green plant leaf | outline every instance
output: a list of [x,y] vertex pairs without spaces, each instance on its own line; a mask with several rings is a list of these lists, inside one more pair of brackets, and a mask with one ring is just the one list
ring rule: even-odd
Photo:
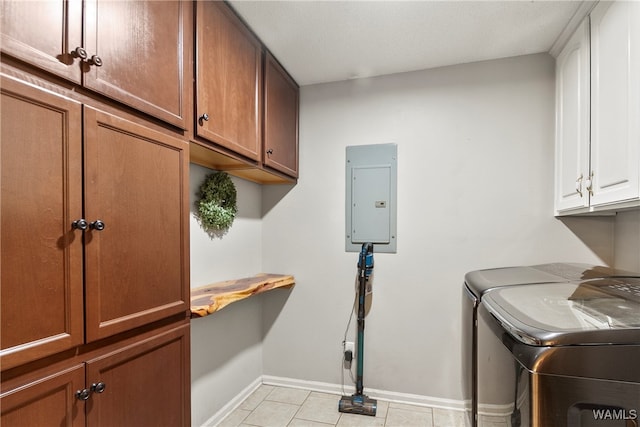
[[201,185],[198,194],[200,198],[196,203],[199,218],[203,227],[213,230],[226,230],[231,226],[235,218],[237,211],[237,207],[236,202],[237,194],[235,186],[229,175],[224,172],[214,172],[206,177],[204,182]]

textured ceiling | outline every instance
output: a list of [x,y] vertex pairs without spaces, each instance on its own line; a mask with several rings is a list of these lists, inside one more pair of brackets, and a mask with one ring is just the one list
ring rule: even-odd
[[395,73],[549,51],[581,5],[580,1],[262,1],[231,0],[230,3],[296,80],[301,85]]

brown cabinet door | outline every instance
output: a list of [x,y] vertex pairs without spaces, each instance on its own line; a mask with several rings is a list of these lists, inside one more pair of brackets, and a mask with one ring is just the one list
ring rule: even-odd
[[[89,59],[85,67],[84,86],[183,129],[186,125],[185,102],[188,92],[189,77],[187,71],[191,39],[190,33],[190,1],[112,1],[85,0],[85,46]],[[102,65],[98,66],[90,60],[95,55],[100,59]]]
[[0,424],[4,427],[85,427],[85,404],[75,397],[75,392],[84,388],[85,372],[84,364],[78,364],[67,369],[31,381],[26,384],[17,386],[7,390],[3,388],[0,398],[1,415]]
[[298,110],[299,88],[289,75],[271,55],[267,54],[265,62],[265,104],[264,135],[265,165],[282,172],[294,178],[298,178]]
[[188,261],[188,143],[115,116],[84,106],[85,215],[90,224],[100,220],[104,225],[104,230],[92,229],[85,232],[85,284],[86,338],[88,342],[145,324],[189,309]]
[[168,427],[190,426],[190,361],[189,326],[185,325],[153,337],[87,362],[87,387],[100,383],[104,384],[104,391],[100,393],[93,393],[87,411],[87,426],[137,427],[141,426]]
[[[196,16],[196,118],[196,134],[201,137],[233,151],[252,160],[261,161],[261,123],[262,51],[261,44],[223,2],[205,1],[198,1]],[[206,114],[207,120],[201,119]]]
[[81,83],[81,60],[73,54],[75,49],[82,46],[81,34],[82,0],[19,1],[2,1],[0,5],[1,11],[0,15],[1,43],[2,52],[77,83]]
[[1,246],[1,293],[0,297],[1,337],[0,361],[3,370],[73,347],[83,342],[82,232],[72,229],[72,221],[82,218],[82,162],[81,105],[73,101],[4,76],[1,81],[1,133],[0,137],[1,185],[1,220],[0,224]]

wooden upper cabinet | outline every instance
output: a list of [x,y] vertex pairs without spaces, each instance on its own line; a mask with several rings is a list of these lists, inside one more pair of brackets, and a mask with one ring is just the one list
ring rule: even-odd
[[[85,0],[85,47],[88,58],[85,64],[84,82],[85,86],[137,109],[184,129],[186,124],[185,110],[188,78],[187,63],[191,37],[190,1],[109,1]],[[95,54],[101,61],[100,67],[92,58]]]
[[85,217],[90,224],[99,220],[104,224],[104,230],[90,229],[85,232],[85,287],[86,337],[89,342],[146,324],[191,309],[188,280],[188,197],[188,143],[104,112],[85,106],[84,147]]
[[[79,84],[182,129],[186,128],[185,98],[188,94],[191,35],[191,3],[187,1],[147,1],[53,0],[49,1],[2,1],[2,52]],[[80,36],[84,25],[84,39]]]
[[261,143],[262,109],[261,105],[262,77],[262,47],[260,43],[228,7],[224,2],[206,1],[197,1],[196,17],[196,135],[258,162],[262,161]]
[[82,232],[72,229],[72,221],[82,218],[82,162],[81,106],[76,102],[4,76],[1,81],[1,133],[0,138],[1,184],[1,293],[0,297],[1,335],[0,364],[6,369],[71,348],[83,342]]
[[265,61],[264,116],[264,164],[297,179],[298,173],[298,118],[299,88],[295,82],[271,55],[267,53]]
[[49,1],[2,1],[0,6],[1,49],[5,53],[57,75],[79,84],[81,83],[81,60],[75,53],[75,48],[82,48],[82,0],[51,0]]

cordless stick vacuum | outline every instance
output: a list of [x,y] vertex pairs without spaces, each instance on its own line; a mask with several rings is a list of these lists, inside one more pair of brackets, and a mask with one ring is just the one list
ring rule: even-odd
[[373,243],[364,243],[359,256],[358,267],[358,277],[359,281],[358,292],[357,347],[357,360],[356,393],[350,396],[342,396],[339,402],[339,412],[375,416],[377,408],[377,400],[369,398],[363,394],[363,369],[364,341],[365,307],[365,297],[367,289],[367,282],[371,277],[373,269]]

